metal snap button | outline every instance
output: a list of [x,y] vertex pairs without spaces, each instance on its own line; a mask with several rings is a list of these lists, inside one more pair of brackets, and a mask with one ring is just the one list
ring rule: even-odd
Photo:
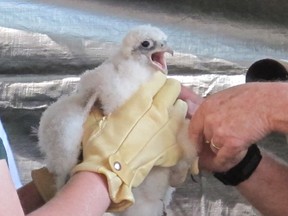
[[121,166],[120,162],[114,162],[114,166],[115,170],[120,171],[121,170]]

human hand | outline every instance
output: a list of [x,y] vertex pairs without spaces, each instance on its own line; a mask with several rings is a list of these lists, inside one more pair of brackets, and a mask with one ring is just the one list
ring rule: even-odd
[[[177,100],[181,88],[180,83],[175,80],[168,79],[160,73],[155,75],[151,81],[143,85],[137,93],[121,107],[110,115],[103,117],[100,111],[97,109],[92,110],[84,126],[84,134],[82,142],[83,146],[83,162],[76,166],[73,172],[84,171],[90,171],[100,173],[106,175],[110,196],[112,203],[109,209],[113,211],[121,211],[133,203],[134,199],[131,189],[138,186],[144,179],[152,168],[154,166],[170,167],[175,165],[179,160],[181,156],[181,150],[176,143],[176,137],[181,124],[185,118],[187,111],[187,104],[181,100]],[[175,115],[170,116],[171,112]]]
[[[281,90],[279,86],[277,91],[277,84],[251,83],[230,88],[207,97],[199,107],[195,113],[190,123],[190,136],[193,142],[197,143],[202,148],[199,157],[199,164],[200,168],[216,172],[221,172],[226,171],[233,167],[241,161],[245,155],[249,146],[262,138],[275,129],[275,125],[271,119],[275,112],[281,104],[281,95],[287,95],[286,91]],[[216,145],[216,148],[211,145]]]

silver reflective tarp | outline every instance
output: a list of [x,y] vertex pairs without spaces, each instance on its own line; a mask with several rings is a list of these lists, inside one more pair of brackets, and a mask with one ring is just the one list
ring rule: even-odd
[[[211,16],[195,12],[188,1],[180,1],[182,5],[176,1],[128,1],[65,0],[51,1],[0,0],[0,115],[8,134],[17,162],[22,182],[26,183],[31,180],[30,173],[31,169],[43,166],[42,157],[37,148],[37,140],[33,133],[33,128],[37,128],[40,116],[44,109],[62,95],[71,93],[75,88],[79,80],[79,75],[88,69],[98,66],[117,48],[122,38],[129,29],[136,25],[148,23],[159,27],[168,35],[169,43],[175,51],[175,56],[167,56],[169,75],[203,96],[209,95],[226,88],[244,83],[246,70],[254,61],[263,58],[287,59],[288,41],[288,30],[283,27],[268,25],[261,23],[232,21],[223,17]],[[224,186],[208,174],[203,174],[196,178],[197,184],[188,179],[186,184],[178,188],[171,206],[176,215],[259,215],[255,209],[248,204],[234,188]],[[282,147],[285,139],[278,135],[263,141],[263,146],[269,148],[272,141],[278,144],[272,150],[285,157],[288,149]]]

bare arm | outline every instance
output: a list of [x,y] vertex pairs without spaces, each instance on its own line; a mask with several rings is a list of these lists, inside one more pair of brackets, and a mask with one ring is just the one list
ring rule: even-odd
[[[101,175],[89,172],[80,172],[75,174],[57,195],[47,203],[35,211],[29,214],[29,216],[51,216],[49,215],[58,216],[68,215],[91,216],[102,216],[110,204],[110,198],[107,190],[106,179]],[[24,215],[16,191],[9,173],[7,165],[5,160],[0,160],[0,171],[1,175],[0,182],[1,191],[0,196],[0,209],[1,215]],[[36,205],[39,200],[33,198],[33,201],[27,205],[30,206],[35,207],[35,199],[36,201]],[[29,196],[34,196],[36,192],[31,184],[33,193]],[[24,193],[22,198],[27,198],[31,199],[32,198],[25,195],[28,195]],[[31,192],[31,188],[27,191]]]
[[262,153],[263,157],[260,163],[250,178],[243,182],[238,185],[237,188],[252,205],[256,208],[264,215],[275,216],[279,216],[288,215],[288,189],[287,185],[288,179],[288,166],[284,162],[280,161],[270,154]]
[[1,215],[15,215],[19,216],[23,215],[24,216],[17,194],[10,175],[6,161],[7,160],[2,159],[1,161],[0,159],[0,175],[1,173],[0,180],[0,188],[1,186],[0,193],[0,203],[1,203],[0,207],[0,211]]
[[109,195],[107,190],[106,179],[101,175],[95,173],[87,172],[81,172],[74,175],[58,194],[51,200],[43,206],[29,215],[30,216],[51,216],[49,215],[58,216],[68,215],[95,216],[102,216],[105,212],[110,204],[110,200]]
[[218,172],[224,172],[236,165],[242,160],[251,144],[255,143],[269,134],[274,131],[284,133],[288,133],[288,117],[287,113],[288,101],[288,83],[251,83],[233,87],[219,92],[208,97],[204,100],[194,114],[190,126],[190,136],[193,142],[197,143],[201,147],[212,141],[219,149],[215,157],[210,158],[210,165],[209,169]]
[[[273,131],[281,132],[288,134],[288,116],[287,112],[288,100],[288,83],[256,83],[254,84],[244,85],[225,90],[209,97],[200,105],[198,110],[194,113],[191,121],[190,130],[193,141],[202,147],[199,160],[199,164],[200,168],[213,172],[226,171],[240,162],[243,158],[249,146]],[[245,181],[239,184],[237,188],[252,205],[265,215],[279,216],[288,215],[288,166],[284,163],[269,154],[262,151],[263,157],[260,163],[252,175]],[[221,149],[216,152],[212,152],[211,147],[205,143],[206,140],[211,141],[212,137],[214,142]],[[194,99],[194,93],[190,98],[186,90],[186,98]]]

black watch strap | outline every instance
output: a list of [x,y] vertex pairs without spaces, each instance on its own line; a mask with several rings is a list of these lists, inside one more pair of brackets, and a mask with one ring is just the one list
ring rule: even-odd
[[229,170],[225,172],[218,172],[214,173],[214,176],[224,184],[227,185],[235,186],[249,178],[251,175],[255,170],[260,162],[262,158],[261,152],[260,151],[256,144],[254,144],[249,147],[246,155],[241,162]]

